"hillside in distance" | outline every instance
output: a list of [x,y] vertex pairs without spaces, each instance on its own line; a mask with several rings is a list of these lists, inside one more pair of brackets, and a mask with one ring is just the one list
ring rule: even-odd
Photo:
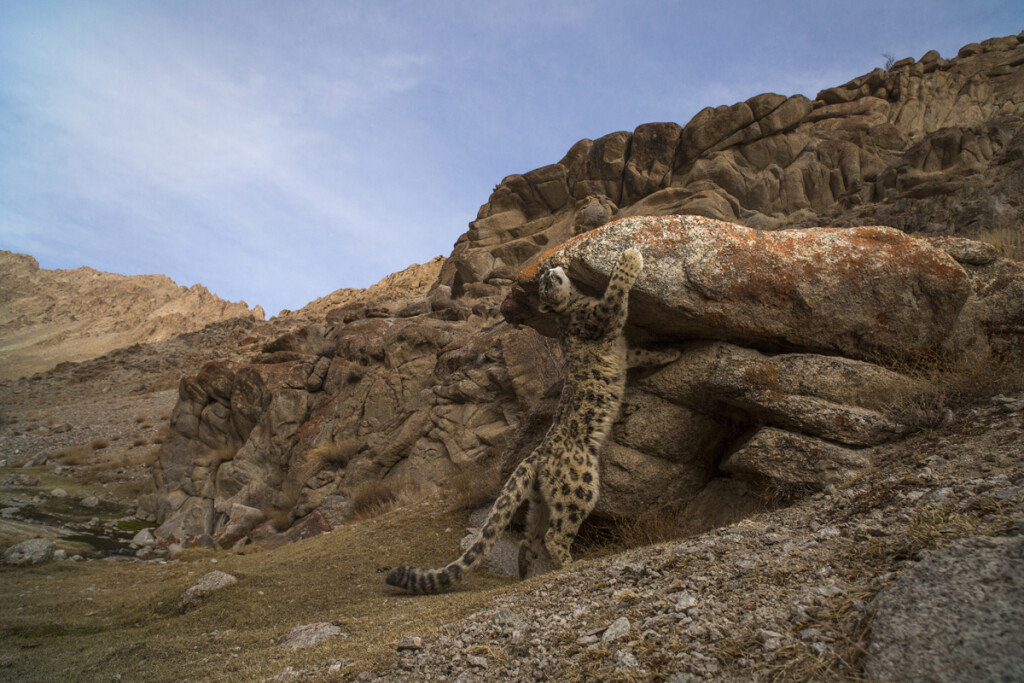
[[160,341],[200,329],[211,323],[249,315],[264,320],[264,310],[258,306],[251,309],[245,302],[234,303],[222,300],[199,283],[190,287],[179,286],[164,274],[131,276],[102,272],[86,267],[69,270],[43,270],[33,257],[0,250],[0,380],[15,379],[49,369],[62,362],[86,360],[132,344]]

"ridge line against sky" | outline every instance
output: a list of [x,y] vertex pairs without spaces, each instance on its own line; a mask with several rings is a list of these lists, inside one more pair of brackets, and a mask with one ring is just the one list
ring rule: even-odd
[[199,282],[225,299],[262,305],[269,314],[300,307],[341,287],[367,287],[393,272],[449,252],[501,178],[559,161],[575,142],[658,120],[684,124],[703,107],[731,104],[764,92],[810,96],[883,65],[883,53],[918,59],[931,48],[951,59],[963,44],[1018,33],[1024,26],[1024,3],[995,1],[779,2],[541,2],[201,2],[0,0],[0,248],[35,256],[44,268],[90,267],[125,274],[163,273],[185,287]]

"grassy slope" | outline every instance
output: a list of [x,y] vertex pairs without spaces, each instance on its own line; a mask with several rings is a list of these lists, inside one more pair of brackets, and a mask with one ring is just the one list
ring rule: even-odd
[[[52,563],[38,568],[0,570],[0,677],[10,680],[109,680],[120,673],[124,680],[266,680],[289,667],[306,668],[344,661],[344,672],[350,676],[394,656],[394,646],[405,635],[429,636],[437,627],[467,615],[489,603],[510,581],[477,572],[453,595],[408,598],[384,584],[380,567],[405,562],[438,565],[453,558],[465,521],[465,512],[444,511],[436,502],[396,511],[375,520],[362,521],[317,538],[244,555],[204,550],[189,551],[181,561],[166,564],[125,562]],[[178,597],[204,574],[216,568],[236,576],[239,582],[209,595],[199,608],[185,615],[177,614]],[[278,644],[292,627],[321,621],[334,622],[347,636],[301,650],[286,650]]]

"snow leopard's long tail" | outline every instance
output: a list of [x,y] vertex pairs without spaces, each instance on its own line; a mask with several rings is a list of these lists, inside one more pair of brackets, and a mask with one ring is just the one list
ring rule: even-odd
[[427,569],[400,566],[392,568],[386,576],[386,583],[414,593],[429,594],[450,590],[466,573],[474,568],[491,551],[498,536],[510,523],[513,515],[525,499],[537,476],[537,451],[518,466],[506,482],[478,535],[470,546],[459,558],[441,568]]

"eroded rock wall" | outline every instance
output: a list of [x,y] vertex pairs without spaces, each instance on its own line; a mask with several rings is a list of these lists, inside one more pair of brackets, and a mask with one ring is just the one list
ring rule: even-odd
[[1019,226],[1024,182],[1024,40],[1024,33],[966,46],[949,61],[932,51],[917,60],[905,59],[808,98],[767,93],[733,105],[705,108],[683,127],[673,123],[651,123],[593,140],[581,140],[557,163],[503,179],[457,244],[440,278],[458,297],[470,282],[503,282],[543,251],[610,220],[637,215],[693,214],[759,228],[870,225],[889,225],[911,232],[975,235],[979,230]]

